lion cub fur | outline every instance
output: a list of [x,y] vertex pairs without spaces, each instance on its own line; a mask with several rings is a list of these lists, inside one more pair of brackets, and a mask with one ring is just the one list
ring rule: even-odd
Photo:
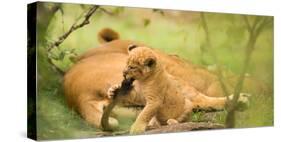
[[154,117],[161,125],[165,125],[169,122],[173,121],[174,123],[183,121],[187,112],[192,106],[191,102],[185,101],[185,97],[184,94],[180,88],[180,84],[175,80],[175,78],[168,73],[166,71],[163,67],[156,54],[150,48],[146,47],[138,47],[128,46],[129,57],[127,61],[127,65],[123,75],[127,78],[132,78],[136,80],[140,84],[142,93],[146,101],[145,107],[139,115],[137,119],[131,128],[131,133],[138,133],[143,132],[148,124],[152,119]]

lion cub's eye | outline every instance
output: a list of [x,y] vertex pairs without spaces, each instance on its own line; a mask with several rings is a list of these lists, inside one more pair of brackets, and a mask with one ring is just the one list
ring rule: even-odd
[[132,70],[137,68],[138,67],[130,66],[129,65],[128,69]]

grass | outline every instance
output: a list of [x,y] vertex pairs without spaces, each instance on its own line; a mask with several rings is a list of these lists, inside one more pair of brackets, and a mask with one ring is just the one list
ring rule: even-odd
[[[66,105],[62,96],[57,96],[59,95],[55,93],[50,91],[42,91],[44,92],[39,92],[45,95],[40,95],[38,99],[38,113],[37,117],[38,119],[37,123],[40,124],[38,128],[38,137],[41,139],[55,139],[76,138],[90,137],[94,135],[95,135],[96,129],[90,126],[83,120],[73,111],[68,109]],[[72,132],[76,131],[75,133]]]
[[[200,47],[204,46],[205,35],[200,25],[200,18],[197,12],[190,12],[180,16],[169,12],[165,12],[164,16],[157,12],[147,9],[136,9],[126,8],[120,11],[118,15],[112,16],[99,12],[92,16],[90,24],[76,31],[72,34],[63,42],[58,50],[53,51],[53,54],[57,56],[62,52],[73,50],[77,53],[80,54],[90,48],[97,47],[98,43],[96,35],[102,28],[109,27],[121,33],[121,38],[140,41],[169,54],[176,54],[197,64],[206,66],[215,64],[213,60],[208,53],[203,57],[201,53]],[[38,79],[38,85],[37,110],[38,138],[42,140],[47,139],[60,139],[94,137],[98,135],[101,131],[90,126],[75,112],[69,109],[64,100],[61,85],[61,81],[52,71],[46,60],[46,53],[43,47],[39,47],[38,58],[38,70],[39,74]],[[212,14],[208,13],[206,16],[210,29],[211,40],[216,51],[220,62],[226,70],[239,74],[241,69],[242,60],[245,44],[247,41],[247,35],[242,19],[239,15],[219,14]],[[269,86],[273,86],[273,32],[272,26],[263,32],[258,40],[248,72],[252,77],[265,83]],[[236,125],[237,128],[263,126],[269,126],[273,125],[273,94],[265,94],[252,97],[250,108],[244,112],[238,113]],[[71,4],[63,4],[64,14],[57,12],[50,24],[47,31],[47,40],[52,41],[68,29],[83,10],[79,6]],[[136,114],[130,111],[118,109],[118,114],[124,114],[117,116],[120,124],[119,131],[128,130],[130,126],[134,121]],[[72,65],[67,57],[70,55],[66,55],[55,63],[66,71]],[[225,112],[215,114],[211,117],[212,121],[223,123],[225,116]],[[193,116],[193,121],[201,121],[208,117],[204,114],[196,112]],[[149,25],[144,24],[145,19],[150,19]],[[113,11],[119,11],[111,7],[104,7]]]

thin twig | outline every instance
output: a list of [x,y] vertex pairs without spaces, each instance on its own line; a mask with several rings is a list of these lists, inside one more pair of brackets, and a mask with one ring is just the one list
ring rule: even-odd
[[227,100],[229,99],[228,94],[229,96],[229,91],[228,91],[226,86],[223,80],[222,70],[220,64],[219,65],[216,53],[210,48],[212,48],[211,40],[210,39],[208,26],[206,20],[204,13],[200,13],[201,18],[204,31],[206,36],[204,37],[206,37],[206,41],[208,48],[209,48],[212,50],[209,50],[215,61],[215,62],[218,66],[217,72],[218,76],[218,79],[223,91],[225,96],[226,96]]
[[114,14],[114,13],[102,7],[101,7],[98,9],[105,13],[111,16],[115,15]]
[[84,17],[84,20],[79,24],[76,23],[77,21],[72,25],[68,31],[59,37],[57,41],[56,41],[51,44],[50,45],[47,49],[48,52],[52,50],[54,47],[58,47],[72,32],[90,23],[89,18],[90,20],[90,18],[96,11],[96,10],[100,7],[95,5],[91,7],[89,11],[88,11]]
[[80,17],[75,21],[68,31],[66,32],[57,39],[57,40],[50,44],[49,45],[47,48],[47,54],[48,61],[52,66],[53,69],[61,75],[65,74],[64,73],[64,71],[58,67],[58,66],[54,64],[50,55],[52,49],[59,46],[72,32],[90,23],[89,19],[96,11],[96,10],[100,7],[95,5],[93,6],[92,6],[86,14],[85,13],[84,20],[79,24],[76,23],[82,18]]
[[[58,65],[55,65],[50,57],[47,57],[47,61],[51,64],[53,70],[59,74],[59,75],[63,76],[65,72],[66,71],[64,71],[60,68],[56,66]],[[49,56],[49,55],[48,54],[48,56]]]
[[61,14],[61,19],[62,27],[62,31],[65,32],[64,19],[64,9],[63,11],[62,7],[60,7],[59,10]]
[[[259,20],[257,16],[255,22],[252,27],[249,22],[245,16],[243,16],[243,18],[247,27],[251,29],[252,30],[248,30],[249,34],[248,45],[247,43],[245,54],[244,64],[236,85],[234,91],[234,96],[232,101],[231,101],[227,111],[228,111],[228,114],[226,118],[226,126],[231,128],[234,127],[235,123],[235,116],[237,104],[241,91],[242,91],[245,78],[245,75],[249,65],[251,58],[252,52],[253,54],[254,49],[257,39],[261,32],[264,28],[264,26],[268,23],[267,18],[260,19]],[[250,24],[250,27],[247,26],[249,26]]]
[[[227,111],[228,112],[226,120],[226,126],[230,128],[234,127],[235,118],[235,114],[238,100],[243,87],[246,72],[248,68],[253,50],[257,39],[261,32],[267,24],[271,23],[271,22],[270,18],[264,18],[262,19],[258,17],[255,18],[253,25],[251,25],[249,20],[247,16],[243,16],[244,21],[246,25],[247,31],[249,32],[249,36],[248,43],[246,47],[246,49],[244,63],[242,70],[239,76],[238,80],[234,89],[234,96],[232,100],[230,102],[228,98],[228,102]],[[204,31],[205,31],[206,37],[206,41],[210,49],[212,47],[211,45],[209,33],[207,23],[205,17],[203,13],[201,13],[201,17]],[[219,65],[218,68],[218,78],[223,90],[227,97],[229,95],[226,87],[223,81],[222,71]],[[218,60],[216,55],[214,51],[210,50],[211,53],[216,63],[218,63]]]
[[256,28],[255,36],[257,36],[261,33],[265,26],[266,26],[272,22],[273,22],[272,19],[273,18],[265,17],[264,18],[259,26],[259,27]]
[[[244,65],[242,69],[242,71],[239,77],[238,82],[236,85],[234,94],[233,103],[237,101],[239,97],[239,93],[240,93],[242,89],[243,83],[247,69],[249,65],[250,59],[255,46],[256,41],[261,32],[264,28],[264,27],[267,23],[267,18],[264,18],[259,21],[263,21],[258,25],[259,24],[254,23],[253,25],[257,25],[259,26],[255,26],[255,30],[253,26],[250,28],[253,29],[249,32],[249,36],[248,43],[246,49],[245,57],[244,61]],[[260,20],[255,20],[255,22],[257,22]],[[247,21],[244,22],[247,24]]]
[[[248,32],[252,32],[252,28],[249,21],[247,16],[245,16],[247,15],[243,16],[244,21],[245,21]],[[255,23],[256,23],[256,22],[255,21]]]
[[253,23],[252,29],[256,29],[256,27],[261,20],[257,15],[255,18],[254,25]]

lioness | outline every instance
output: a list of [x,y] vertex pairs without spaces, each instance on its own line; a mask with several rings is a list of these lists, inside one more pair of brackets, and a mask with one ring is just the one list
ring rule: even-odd
[[[127,47],[132,44],[139,46],[148,46],[139,42],[127,40],[120,40],[117,32],[107,28],[102,30],[98,34],[98,39],[102,44],[98,47],[90,49],[80,56],[77,61],[67,72],[64,77],[64,91],[65,97],[69,106],[74,109],[90,124],[96,127],[100,128],[101,117],[103,112],[103,108],[109,104],[110,100],[107,96],[107,92],[110,87],[121,82],[123,78],[122,76],[122,72],[126,65],[126,61],[128,57]],[[166,71],[172,76],[179,77],[181,78],[183,82],[187,83],[200,92],[210,96],[223,96],[223,93],[217,78],[215,74],[205,69],[192,64],[189,62],[184,61],[178,57],[169,55],[157,50],[154,50]],[[262,84],[257,81],[251,79],[247,79],[244,84],[243,91],[255,94],[257,92],[261,93],[265,90]],[[145,100],[142,95],[127,95],[120,104],[127,106],[136,105],[140,105],[144,106]],[[233,88],[236,81],[236,77],[231,77],[228,81],[227,85],[230,93],[233,93]],[[114,118],[110,118],[110,125],[118,125],[118,121]],[[136,90],[131,92],[142,94],[141,93],[138,85],[135,85]],[[210,102],[204,102],[207,104]]]

